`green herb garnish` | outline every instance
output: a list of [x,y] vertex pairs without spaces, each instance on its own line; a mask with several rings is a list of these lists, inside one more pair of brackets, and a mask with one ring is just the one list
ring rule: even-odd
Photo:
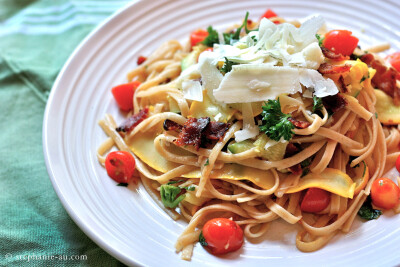
[[320,36],[322,35],[317,34],[315,35],[318,41],[320,47],[324,46],[323,45],[323,40],[326,38],[322,37]]
[[232,44],[240,39],[240,34],[243,28],[245,29],[246,34],[247,34],[252,31],[258,30],[259,29],[250,30],[247,28],[249,12],[246,12],[246,14],[242,24],[239,28],[238,27],[234,33],[223,33],[224,40],[226,44]]
[[178,196],[181,192],[183,190],[179,187],[174,186],[165,184],[160,187],[160,191],[161,199],[165,207],[172,208],[176,208],[180,202],[181,201],[185,198],[185,194]]
[[261,114],[262,116],[262,125],[259,126],[261,132],[265,132],[268,137],[273,140],[278,141],[283,137],[284,139],[288,141],[292,138],[294,126],[288,119],[292,117],[288,114],[284,114],[281,110],[281,106],[278,98],[277,100],[268,100],[262,107],[263,110]]
[[182,180],[178,180],[174,181],[176,180],[170,181],[166,184],[169,185],[170,185],[178,183],[185,181],[184,179],[180,179]]
[[232,70],[232,66],[235,65],[240,64],[235,62],[229,61],[225,56],[225,62],[222,68],[221,69],[222,72],[227,73],[231,71]]
[[208,33],[209,33],[208,35],[201,43],[209,47],[213,47],[214,43],[219,44],[219,39],[218,32],[211,26],[210,25],[207,29]]
[[121,186],[126,187],[128,186],[128,183],[118,183],[117,186]]
[[314,96],[313,97],[313,106],[312,110],[314,113],[319,110],[321,111],[322,110],[324,106],[323,107],[322,99],[320,97]]
[[370,220],[377,219],[382,213],[382,211],[380,210],[374,209],[372,206],[372,201],[370,196],[368,196],[366,200],[363,204],[359,211],[358,210],[358,215],[362,218],[366,220]]
[[202,231],[201,230],[199,237],[199,243],[204,247],[208,246],[208,244],[205,239]]

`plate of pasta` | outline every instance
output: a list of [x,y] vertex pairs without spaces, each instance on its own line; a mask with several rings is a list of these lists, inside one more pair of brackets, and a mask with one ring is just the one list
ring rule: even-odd
[[400,6],[394,2],[367,2],[362,4],[308,1],[271,1],[264,3],[257,1],[137,1],[121,10],[90,34],[71,56],[56,80],[47,105],[43,128],[44,153],[49,174],[56,192],[71,217],[89,237],[116,258],[129,265],[155,266],[164,261],[171,265],[236,265],[257,266],[263,264],[336,266],[340,264],[400,265],[397,245],[400,241],[400,199],[399,179],[400,156],[400,34],[395,23]]

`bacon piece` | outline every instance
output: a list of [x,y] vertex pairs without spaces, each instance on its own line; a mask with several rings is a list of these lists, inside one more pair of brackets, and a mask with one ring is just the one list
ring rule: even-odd
[[210,121],[210,118],[206,117],[202,118],[198,119],[194,118],[190,118],[184,123],[183,128],[175,142],[175,144],[179,146],[192,145],[198,150],[201,144],[202,138],[202,134],[205,129],[208,125]]
[[205,128],[204,134],[205,138],[212,140],[221,140],[224,135],[229,128],[230,124],[218,122],[210,122],[206,129]]
[[143,109],[138,112],[140,113],[134,114],[126,120],[123,124],[116,128],[116,131],[119,132],[129,132],[133,130],[138,124],[148,117],[148,113],[149,109],[147,107]]
[[323,104],[327,110],[331,111],[333,113],[339,110],[347,105],[347,103],[345,99],[339,94],[336,94],[336,95],[324,97],[322,99]]
[[[285,153],[284,158],[288,158],[295,155],[296,154],[301,150],[292,143],[290,143],[286,146],[286,150]],[[295,165],[288,168],[293,174],[301,174],[302,172],[301,164],[299,163]]]
[[300,129],[304,129],[310,126],[312,124],[306,121],[300,121],[295,119],[291,117],[288,118],[288,119],[295,127]]
[[147,58],[143,56],[139,56],[137,60],[137,65],[141,65],[143,62],[147,60]]
[[348,72],[352,66],[347,64],[343,65],[335,65],[327,63],[322,63],[318,69],[318,73],[319,72],[322,74],[338,74]]
[[180,132],[182,129],[182,125],[179,124],[171,120],[167,119],[166,119],[163,124],[163,126],[164,130],[169,131],[175,131]]
[[292,166],[288,168],[292,173],[297,175],[302,174],[302,170],[301,165],[300,163],[297,164]]
[[349,91],[344,81],[344,78],[341,74],[338,80],[339,86],[340,84],[340,89],[342,90],[339,90],[343,93],[347,93]]
[[371,54],[366,54],[361,57],[361,60],[371,67],[375,69],[376,73],[372,79],[372,85],[376,88],[380,89],[392,97],[395,105],[400,106],[400,88],[397,86],[396,79],[400,74],[394,68],[385,66]]
[[337,54],[334,52],[324,47],[321,47],[322,52],[325,57],[328,58],[332,60],[339,61],[348,60],[349,58],[348,56],[344,56],[341,54]]
[[294,145],[293,143],[289,143],[286,147],[284,158],[287,158],[292,156],[299,152],[299,148]]

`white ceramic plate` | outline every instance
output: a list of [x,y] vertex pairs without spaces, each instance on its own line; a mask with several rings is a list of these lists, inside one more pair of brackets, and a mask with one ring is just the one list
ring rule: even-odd
[[[125,74],[136,66],[136,58],[141,55],[147,55],[165,41],[172,39],[185,39],[192,30],[213,25],[221,28],[243,19],[245,12],[250,10],[250,18],[257,19],[268,7],[287,19],[301,18],[315,13],[322,14],[331,28],[351,29],[361,40],[362,46],[390,41],[393,47],[391,51],[400,50],[400,29],[397,23],[400,6],[396,2],[375,1],[234,1],[145,1],[133,3],[96,29],[77,49],[70,58],[56,80],[48,102],[44,120],[43,133],[44,152],[49,175],[60,200],[72,218],[90,238],[112,255],[126,264],[179,266],[188,265],[276,266],[345,265],[396,265],[400,263],[398,247],[400,243],[400,216],[384,215],[378,220],[365,223],[356,222],[349,234],[335,237],[325,248],[313,253],[301,253],[295,247],[294,228],[278,222],[272,225],[270,233],[263,242],[256,244],[246,243],[240,253],[233,253],[225,257],[213,257],[197,244],[191,264],[181,260],[174,250],[174,242],[185,227],[185,222],[174,222],[158,208],[141,186],[134,188],[117,187],[96,160],[96,148],[106,137],[96,122],[109,112],[121,121],[122,117],[110,93],[110,87],[125,82]],[[276,225],[281,231],[274,231]]]

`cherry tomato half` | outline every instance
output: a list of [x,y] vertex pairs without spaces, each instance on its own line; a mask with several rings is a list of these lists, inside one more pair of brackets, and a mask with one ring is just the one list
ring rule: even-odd
[[387,209],[391,209],[395,207],[399,204],[400,194],[400,189],[391,179],[385,178],[381,178],[374,181],[371,188],[371,193],[372,203],[376,206],[380,208]]
[[191,33],[190,37],[191,47],[193,47],[194,46],[200,42],[202,42],[209,34],[208,32],[202,29],[200,29]]
[[394,68],[399,72],[400,72],[400,52],[396,52],[392,54],[387,56],[386,59],[392,66]]
[[396,160],[396,161],[395,165],[398,172],[400,172],[400,154]]
[[266,18],[268,19],[279,16],[275,13],[275,12],[270,9],[268,9],[261,17],[262,18]]
[[208,221],[204,226],[202,231],[206,242],[208,243],[207,248],[211,253],[215,255],[219,255],[238,250],[242,247],[243,243],[243,232],[237,223],[229,219],[223,218],[215,218]]
[[108,154],[106,158],[105,165],[107,173],[113,180],[119,183],[128,183],[132,177],[135,169],[135,160],[132,155],[128,152],[124,151],[113,151]]
[[319,212],[325,209],[329,205],[330,201],[330,193],[322,189],[316,188],[309,188],[306,193],[301,203],[300,207],[302,211],[307,212],[314,213]]
[[133,96],[136,89],[136,88],[140,86],[140,82],[138,81],[133,81],[133,82],[116,86],[111,89],[111,91],[120,109],[124,111],[129,111],[133,109]]
[[356,47],[357,47],[359,39],[357,37],[353,36],[351,31],[343,30],[332,30],[327,33],[323,41],[323,45],[328,49],[337,54],[341,54],[344,56],[350,56],[353,52]]

